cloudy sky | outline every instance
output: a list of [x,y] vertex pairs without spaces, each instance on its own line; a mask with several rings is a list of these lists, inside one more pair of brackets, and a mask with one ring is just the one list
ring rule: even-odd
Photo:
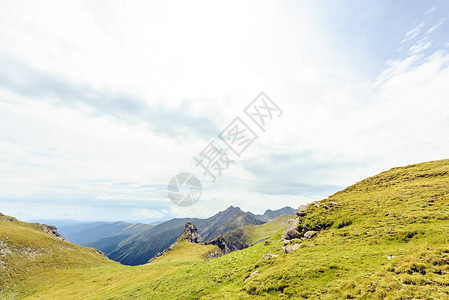
[[[449,158],[449,5],[446,1],[186,1],[14,1],[0,2],[0,211],[23,219],[136,220],[156,220],[185,216],[206,217],[231,205],[258,213],[288,205],[293,206],[324,198],[347,186],[392,167],[425,161]],[[243,110],[263,90],[283,111],[240,157],[229,155],[233,162],[213,184],[193,159],[212,141],[221,146],[218,135],[236,117],[245,118]],[[203,186],[202,198],[189,208],[178,207],[168,199],[166,191],[169,180],[179,172],[190,172],[198,176]]]

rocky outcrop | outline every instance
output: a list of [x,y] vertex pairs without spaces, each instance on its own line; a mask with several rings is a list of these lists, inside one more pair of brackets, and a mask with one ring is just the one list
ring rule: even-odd
[[239,241],[233,241],[230,243],[228,243],[228,248],[229,248],[231,252],[248,248],[250,246],[246,244]]
[[[306,211],[311,206],[307,205],[301,205],[295,213],[297,218],[289,221],[288,225],[281,238],[284,242],[281,248],[284,253],[289,253],[293,251],[298,250],[301,246],[303,241],[311,239],[317,235],[319,231],[327,229],[330,226],[326,224],[315,224],[310,228],[302,223],[302,219],[307,215]],[[339,206],[337,202],[329,202],[327,205],[323,202],[316,202],[312,204],[317,208],[326,210],[333,209]],[[314,244],[310,244],[309,247],[315,246]]]
[[[296,239],[306,240],[314,237],[319,231],[323,229],[320,225],[316,225],[311,229],[304,225],[301,226],[301,220],[307,215],[306,211],[309,206],[307,205],[301,205],[295,213],[298,218],[290,220],[286,229],[283,234],[281,239],[284,240],[284,247],[293,240]],[[331,207],[339,204],[335,202],[332,202],[329,204]],[[285,253],[291,252],[287,248],[283,249]],[[324,204],[322,208],[329,209],[330,207]],[[317,207],[320,207],[319,203],[316,203]]]
[[16,221],[18,220],[14,217],[9,216],[5,215],[2,213],[0,213],[0,217],[5,217],[0,219],[3,221],[9,221],[14,222],[12,221]]
[[66,240],[64,236],[57,231],[57,227],[56,227],[52,225],[40,224],[38,222],[37,226],[43,230],[43,231],[56,237],[60,239],[65,241]]
[[309,231],[305,232],[303,238],[301,239],[307,240],[305,239],[309,239],[315,236],[318,233],[315,231]]
[[223,253],[222,255],[219,251],[215,250],[214,252],[211,252],[205,255],[206,259],[217,258],[223,255]]
[[281,248],[285,254],[286,253],[287,253],[298,250],[301,246],[300,244],[293,244],[295,245],[290,245],[282,246]]
[[288,225],[282,236],[282,239],[291,240],[297,238],[301,238],[301,236],[300,232],[298,232],[297,228],[298,228],[300,220],[300,218],[290,219]]
[[305,216],[306,215],[305,211],[307,210],[308,206],[309,205],[303,205],[299,206],[297,211],[295,213],[297,216],[301,218]]
[[227,254],[231,252],[231,251],[228,246],[224,238],[220,235],[218,237],[211,241],[206,243],[206,245],[216,245],[221,250],[223,254]]
[[297,218],[290,220],[286,229],[283,233],[282,237],[280,238],[283,240],[290,240],[302,238],[304,233],[305,233],[304,228],[298,232],[298,228],[301,222],[302,218],[306,216],[307,215],[306,210],[308,209],[309,205],[301,205],[295,213],[297,217]]
[[187,222],[185,225],[184,231],[180,238],[178,239],[185,239],[192,243],[203,243],[203,240],[198,231],[195,225],[190,222]]
[[107,257],[107,255],[102,251],[98,249],[94,248],[93,247],[94,252],[103,256]]

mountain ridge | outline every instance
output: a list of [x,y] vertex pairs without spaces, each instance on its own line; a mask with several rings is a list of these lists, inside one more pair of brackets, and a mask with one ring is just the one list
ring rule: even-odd
[[[239,207],[229,206],[226,210],[220,211],[207,219],[193,218],[176,218],[169,220],[157,225],[135,223],[139,226],[124,222],[99,222],[86,224],[80,232],[73,232],[73,226],[60,228],[61,233],[66,235],[68,240],[89,247],[93,247],[105,252],[110,259],[117,261],[123,264],[132,265],[144,264],[151,258],[164,250],[175,242],[183,230],[185,223],[190,222],[196,225],[199,231],[200,235],[204,237],[206,242],[211,241],[220,235],[225,235],[227,231],[235,229],[238,227],[252,224],[256,225],[264,223],[268,221],[270,216],[278,214],[282,214],[287,211],[295,211],[290,207],[284,207],[278,210],[267,210],[263,215],[258,215],[242,211]],[[222,225],[238,214],[243,214],[247,217],[240,223],[237,221],[232,225],[228,223],[229,227]],[[104,236],[95,240],[88,238],[95,235],[95,228],[101,229],[106,228],[104,232],[112,233],[116,229],[115,234],[103,234]],[[134,225],[140,229],[135,231],[130,230]],[[69,230],[68,234],[64,234]]]

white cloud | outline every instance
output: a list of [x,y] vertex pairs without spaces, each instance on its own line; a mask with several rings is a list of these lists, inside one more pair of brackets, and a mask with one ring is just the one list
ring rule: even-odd
[[437,10],[436,6],[434,6],[426,12],[428,14],[433,12]]
[[433,43],[429,40],[427,39],[423,39],[419,41],[416,44],[411,47],[410,46],[409,52],[412,54],[417,54],[429,48],[432,44]]
[[[258,213],[288,205],[294,206],[324,197],[333,190],[394,166],[445,157],[448,113],[447,100],[448,64],[447,49],[428,55],[439,43],[438,37],[419,39],[404,57],[393,57],[375,78],[352,57],[354,50],[368,61],[373,57],[360,50],[353,36],[341,31],[336,38],[325,31],[323,22],[335,23],[312,4],[233,2],[224,5],[203,1],[163,3],[155,2],[140,2],[134,6],[117,2],[102,4],[63,3],[58,1],[7,5],[0,12],[0,57],[3,67],[0,73],[0,181],[2,211],[25,218],[53,218],[59,216],[67,218],[139,219],[172,216],[208,216],[231,205]],[[213,185],[203,175],[203,196],[194,207],[183,208],[172,205],[166,196],[166,185],[173,175],[185,171],[201,173],[194,165],[193,158],[230,122],[263,89],[284,111],[284,115],[272,123],[272,128],[264,134]],[[421,34],[425,24],[421,23],[406,34],[403,42],[414,39]],[[203,134],[177,135],[169,130],[171,126],[179,132],[197,131]],[[375,29],[383,35],[389,33],[386,25]],[[110,101],[111,95],[127,96],[116,101]],[[342,48],[340,38],[350,40]],[[427,33],[436,31],[435,24]]]
[[402,42],[405,42],[415,38],[416,37],[421,33],[423,26],[424,28],[425,22],[421,23],[405,34],[404,39],[403,38]]
[[446,19],[447,18],[442,18],[444,19],[439,20],[439,22],[434,25],[428,30],[426,34],[429,34],[433,32],[439,28],[439,27],[445,23]]

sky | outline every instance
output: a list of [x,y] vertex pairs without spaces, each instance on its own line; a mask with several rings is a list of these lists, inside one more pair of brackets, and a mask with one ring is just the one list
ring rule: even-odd
[[[225,1],[14,1],[0,2],[0,211],[23,220],[47,219],[157,221],[177,217],[207,217],[232,205],[256,213],[288,206],[294,207],[324,198],[363,179],[394,167],[427,161],[449,158],[449,3],[445,1]],[[172,177],[181,172],[193,173],[202,183],[202,195],[198,202],[189,207],[176,206],[167,196],[167,186]],[[252,126],[258,137],[239,157],[229,151],[218,136],[237,116]],[[283,111],[272,118],[264,132],[257,130],[243,111],[262,91]],[[233,161],[213,183],[194,160],[212,141]]]

